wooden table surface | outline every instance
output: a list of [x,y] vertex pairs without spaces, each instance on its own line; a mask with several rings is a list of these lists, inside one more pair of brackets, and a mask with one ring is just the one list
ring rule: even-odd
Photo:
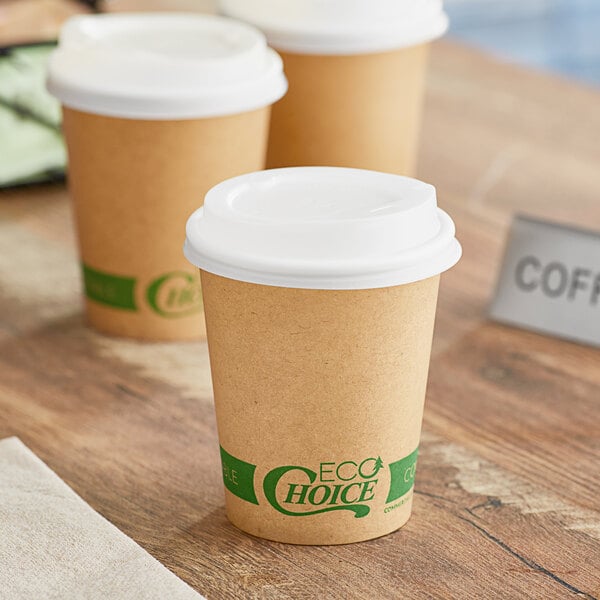
[[367,543],[337,547],[295,547],[254,539],[235,530],[225,518],[206,346],[202,343],[145,345],[102,337],[83,326],[78,265],[66,192],[62,186],[29,188],[0,194],[0,437],[17,435],[92,506],[210,600],[222,598],[371,598],[600,598],[600,351],[491,323],[485,317],[511,215],[517,211],[600,229],[600,92],[499,64],[463,48],[443,42],[434,48],[419,175],[438,186],[440,204],[454,216],[465,253],[461,264],[443,278],[412,520],[398,533]]

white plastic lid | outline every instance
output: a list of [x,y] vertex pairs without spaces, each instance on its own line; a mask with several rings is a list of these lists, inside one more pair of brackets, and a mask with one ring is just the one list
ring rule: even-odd
[[253,24],[266,33],[270,45],[280,50],[302,54],[355,54],[386,51],[427,42],[443,35],[448,27],[448,18],[443,9],[442,0],[219,0],[220,11],[224,14],[235,17]]
[[363,289],[387,287],[418,281],[438,274],[452,267],[461,257],[461,248],[455,237],[454,222],[437,205],[435,187],[410,178],[364,170],[328,167],[298,167],[257,172],[227,180],[207,192],[204,207],[193,213],[187,223],[184,252],[189,261],[203,270],[235,280],[282,287],[314,289]]
[[137,13],[72,17],[62,28],[59,46],[52,54],[49,65],[48,90],[66,106],[86,112],[131,119],[184,119],[221,116],[249,111],[271,104],[283,96],[287,88],[280,56],[267,47],[264,35],[251,26],[221,17],[196,14],[170,13],[143,14]]

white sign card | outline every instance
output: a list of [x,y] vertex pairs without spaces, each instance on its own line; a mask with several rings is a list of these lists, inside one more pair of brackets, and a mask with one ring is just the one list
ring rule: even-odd
[[489,309],[490,317],[500,322],[600,347],[600,233],[556,224],[518,215],[513,222],[494,298]]

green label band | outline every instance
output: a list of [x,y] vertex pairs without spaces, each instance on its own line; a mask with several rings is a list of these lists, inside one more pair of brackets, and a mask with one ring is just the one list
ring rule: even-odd
[[[202,299],[198,273],[193,274],[181,271],[176,271],[159,276],[148,285],[143,300],[151,310],[163,318],[179,318],[188,316],[198,313],[202,310]],[[135,297],[137,282],[136,278],[119,276],[96,270],[83,264],[83,273],[85,292],[88,298],[104,305],[123,310],[135,311],[139,309]]]
[[416,465],[418,453],[418,447],[413,453],[401,460],[390,464],[389,466],[391,479],[390,488],[386,502],[389,503],[405,495],[413,487],[416,469]]
[[151,309],[160,316],[167,318],[177,318],[199,313],[202,309],[202,299],[198,274],[192,274],[178,271],[166,274],[154,280],[147,288],[146,299]]
[[[261,483],[266,500],[276,511],[291,517],[307,516],[340,510],[353,512],[355,518],[362,518],[370,514],[372,501],[378,496],[387,491],[386,505],[406,495],[413,488],[418,449],[406,457],[389,465],[390,481],[389,490],[381,489],[379,478],[380,471],[385,468],[383,460],[378,456],[364,458],[360,460],[347,460],[335,462],[321,462],[312,469],[303,466],[291,465],[276,467],[267,473]],[[255,476],[256,466],[234,457],[221,448],[224,484],[229,491],[238,497],[254,504],[259,504],[255,490]],[[385,514],[400,505],[386,508]]]
[[133,311],[137,310],[135,299],[135,288],[136,282],[135,278],[117,276],[102,272],[83,265],[83,274],[85,291],[88,298],[105,305],[124,310],[129,310]]
[[223,470],[223,478],[225,486],[230,492],[242,499],[254,504],[258,504],[254,487],[254,475],[256,466],[236,458],[229,454],[221,447],[220,451]]

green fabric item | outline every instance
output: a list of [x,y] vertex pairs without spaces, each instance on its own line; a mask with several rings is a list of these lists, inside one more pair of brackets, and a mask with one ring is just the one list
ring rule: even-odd
[[66,168],[66,152],[60,128],[61,124],[60,104],[45,90],[46,65],[50,53],[56,44],[50,43],[37,44],[11,47],[0,50],[0,157],[0,187],[54,180],[63,176]]

